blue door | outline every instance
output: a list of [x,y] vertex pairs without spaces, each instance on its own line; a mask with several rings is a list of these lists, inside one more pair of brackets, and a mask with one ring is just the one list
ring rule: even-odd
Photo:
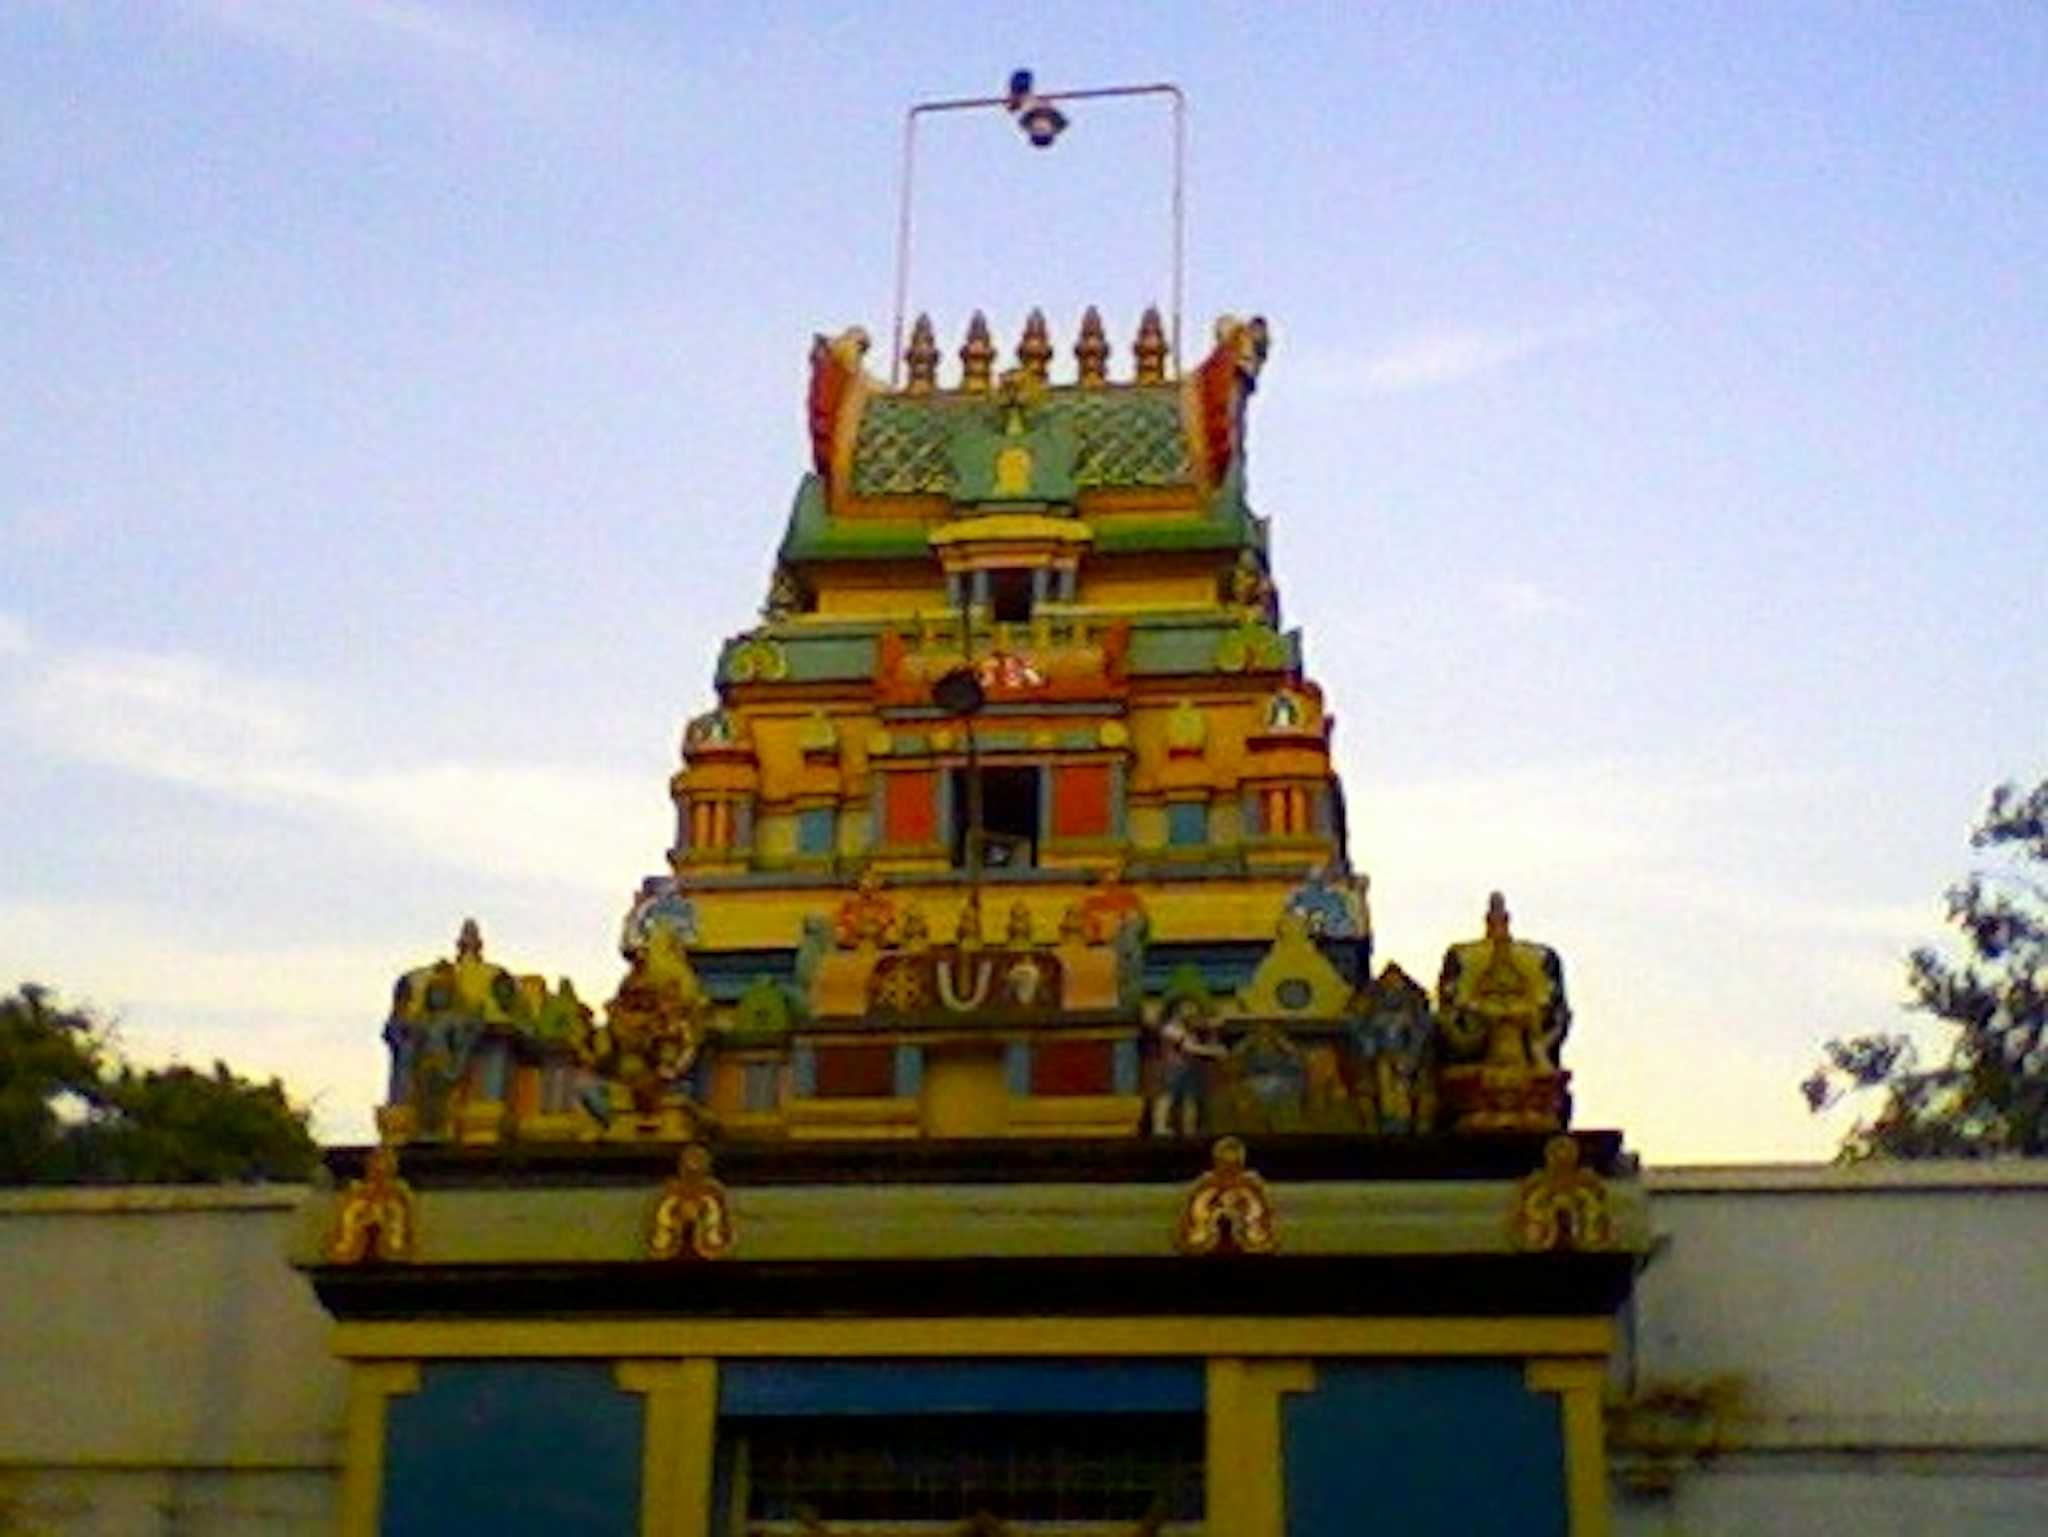
[[1528,1390],[1521,1361],[1318,1363],[1316,1390],[1282,1398],[1288,1537],[1346,1537],[1381,1532],[1414,1537],[1567,1537],[1561,1411],[1557,1396]]

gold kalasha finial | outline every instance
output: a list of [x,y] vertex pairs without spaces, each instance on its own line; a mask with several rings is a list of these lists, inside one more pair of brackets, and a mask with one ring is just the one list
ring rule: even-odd
[[1079,384],[1085,388],[1099,388],[1105,384],[1110,347],[1099,311],[1094,305],[1086,307],[1082,318],[1080,334],[1074,350],[1077,361]]
[[1140,384],[1164,383],[1168,345],[1161,317],[1156,307],[1146,307],[1133,348],[1136,365],[1136,382]]
[[961,387],[964,392],[986,394],[992,388],[992,368],[995,352],[985,317],[978,309],[971,317],[965,342],[959,352],[963,369]]
[[929,394],[936,387],[936,376],[940,353],[935,341],[934,329],[928,314],[920,313],[914,324],[909,345],[903,355],[908,369],[906,392],[912,394]]
[[1048,381],[1050,364],[1054,350],[1049,338],[1048,326],[1042,310],[1034,307],[1027,317],[1017,354],[1019,365],[1027,375],[1041,383]]

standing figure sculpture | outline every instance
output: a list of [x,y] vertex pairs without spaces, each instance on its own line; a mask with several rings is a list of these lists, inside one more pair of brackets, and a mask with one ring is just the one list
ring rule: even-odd
[[1347,1019],[1346,1030],[1357,1057],[1352,1092],[1367,1130],[1390,1135],[1425,1134],[1434,1128],[1437,1106],[1436,1022],[1427,992],[1396,965],[1389,964],[1361,996],[1362,1012]]
[[1208,1063],[1221,1061],[1228,1054],[1215,1036],[1213,1023],[1195,1001],[1184,998],[1174,1001],[1159,1029],[1159,1086],[1150,1106],[1149,1129],[1153,1135],[1195,1135],[1207,1128]]

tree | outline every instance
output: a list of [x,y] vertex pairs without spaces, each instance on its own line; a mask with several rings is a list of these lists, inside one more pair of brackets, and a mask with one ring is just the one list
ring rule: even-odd
[[43,987],[28,983],[0,1001],[0,1183],[176,1183],[302,1179],[318,1159],[307,1110],[291,1104],[280,1081],[258,1084],[242,1078],[218,1061],[209,1075],[181,1065],[140,1070],[122,1057],[110,1025],[87,1010],[65,1008]]
[[1882,1034],[1829,1041],[1823,1049],[1826,1061],[1801,1087],[1814,1111],[1826,1108],[1847,1093],[1878,1089],[1886,1096],[1875,1119],[1855,1125],[1842,1142],[1843,1158],[1979,1157],[2048,1154],[2048,779],[2023,792],[2011,784],[1997,788],[1970,841],[1989,861],[1947,892],[1948,919],[1961,933],[1967,956],[1958,963],[1925,946],[1909,956],[1909,1007],[1931,1015],[1955,1029],[1946,1060],[1937,1067],[1922,1067],[1912,1040],[1903,1034]]

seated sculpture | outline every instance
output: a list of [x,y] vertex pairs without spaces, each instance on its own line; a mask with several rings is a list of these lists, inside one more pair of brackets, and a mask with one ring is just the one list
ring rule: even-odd
[[1445,1054],[1452,1064],[1443,1073],[1443,1099],[1459,1132],[1561,1130],[1570,1117],[1565,1074],[1556,1057],[1571,1021],[1559,956],[1549,947],[1513,938],[1505,898],[1497,891],[1489,897],[1484,938],[1451,947],[1446,953],[1438,991],[1438,1020]]

